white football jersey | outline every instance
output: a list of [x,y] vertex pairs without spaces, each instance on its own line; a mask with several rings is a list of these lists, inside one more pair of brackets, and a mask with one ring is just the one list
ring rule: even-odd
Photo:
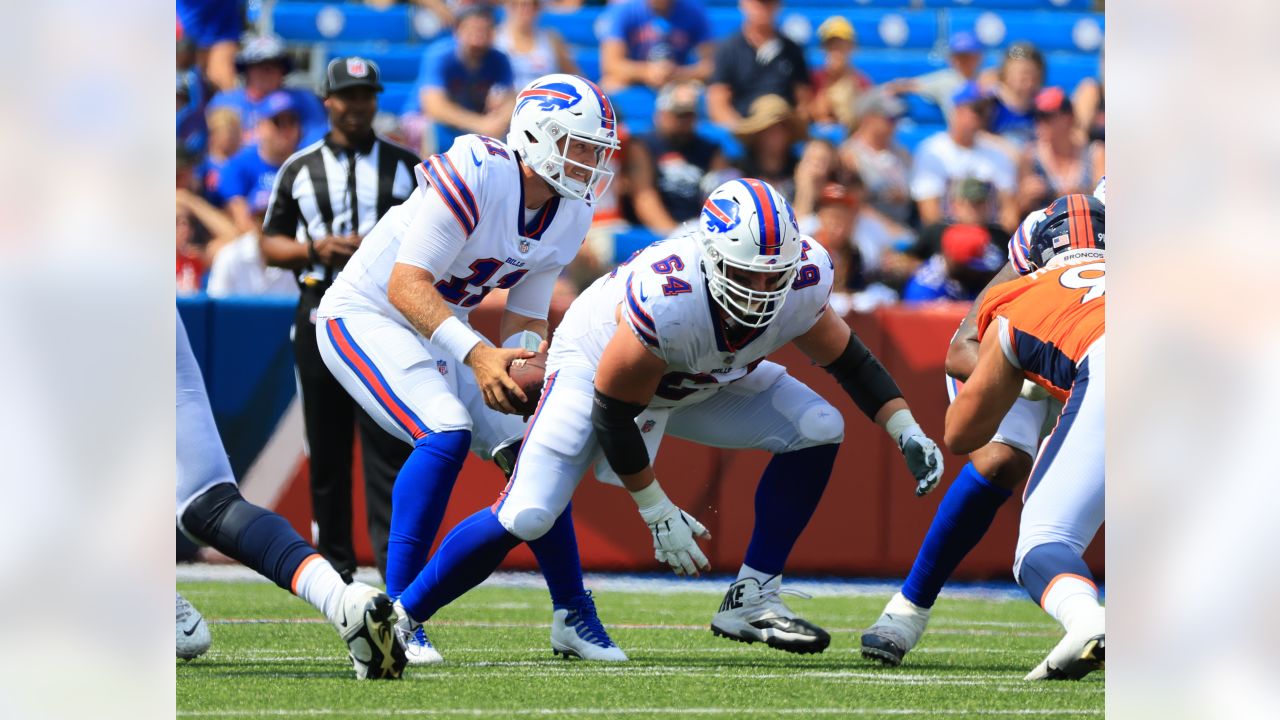
[[701,267],[701,248],[695,230],[684,232],[645,248],[608,275],[601,277],[574,301],[554,336],[548,361],[549,372],[568,365],[595,369],[617,326],[615,311],[621,303],[623,323],[652,351],[667,362],[668,369],[649,407],[675,407],[701,401],[718,389],[745,376],[767,356],[810,329],[825,310],[833,282],[832,258],[818,242],[802,235],[803,259],[779,315],[767,326],[753,330],[733,341],[727,336],[716,305],[709,294]]
[[437,278],[436,289],[461,320],[495,287],[510,290],[505,307],[524,316],[546,319],[553,287],[561,269],[574,259],[593,219],[590,204],[557,196],[535,212],[525,209],[522,175],[516,153],[500,141],[485,136],[465,135],[458,138],[448,152],[432,156],[414,168],[419,187],[406,202],[388,211],[362,243],[323,298],[318,317],[340,317],[345,314],[374,312],[412,327],[388,301],[387,288],[394,263],[402,262],[426,269]]

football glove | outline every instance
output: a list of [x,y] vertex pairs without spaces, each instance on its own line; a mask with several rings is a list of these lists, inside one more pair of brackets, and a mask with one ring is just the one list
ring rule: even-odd
[[915,496],[921,497],[929,493],[937,486],[944,470],[942,454],[936,444],[925,435],[908,410],[900,410],[892,416],[886,425],[886,429],[894,438],[903,454],[909,470],[917,482]]
[[674,505],[667,497],[656,481],[642,491],[632,493],[644,521],[648,525],[654,540],[655,559],[670,566],[677,575],[696,576],[700,570],[710,570],[709,561],[697,544],[695,537],[710,538],[710,534],[702,524],[692,516]]

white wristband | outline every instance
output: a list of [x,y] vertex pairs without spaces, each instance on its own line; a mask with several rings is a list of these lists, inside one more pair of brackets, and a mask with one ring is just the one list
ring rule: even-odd
[[502,343],[502,348],[515,349],[522,349],[536,352],[540,346],[543,338],[532,331],[524,330],[514,334]]
[[455,316],[451,315],[438,326],[430,338],[431,342],[447,352],[465,364],[466,357],[476,345],[485,341],[478,334]]
[[919,427],[909,410],[903,409],[894,413],[887,421],[885,427],[886,432],[892,437],[899,446],[901,446],[905,435],[914,427],[920,433]]
[[656,479],[650,485],[639,491],[632,491],[631,494],[646,522],[650,521],[649,515],[654,514],[653,510],[660,508],[664,509],[671,504],[665,493]]

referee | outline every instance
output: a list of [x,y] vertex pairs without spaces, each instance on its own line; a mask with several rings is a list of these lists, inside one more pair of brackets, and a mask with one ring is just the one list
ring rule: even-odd
[[266,264],[295,270],[301,291],[292,333],[305,424],[313,514],[319,530],[317,549],[347,579],[357,569],[352,536],[352,502],[353,430],[359,426],[366,493],[368,530],[380,571],[384,572],[393,482],[412,448],[381,429],[351,398],[324,365],[316,343],[315,312],[325,291],[367,234],[390,208],[406,200],[414,189],[413,168],[421,160],[412,153],[374,134],[372,127],[381,85],[377,65],[360,57],[338,57],[328,64],[322,90],[330,128],[326,137],[291,156],[279,170],[266,212],[260,246]]

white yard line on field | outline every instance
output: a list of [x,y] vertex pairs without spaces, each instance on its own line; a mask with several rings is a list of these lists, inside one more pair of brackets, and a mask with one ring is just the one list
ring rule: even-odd
[[758,708],[735,706],[731,707],[625,708],[620,707],[598,708],[522,708],[500,709],[436,708],[352,710],[348,709],[283,709],[178,711],[177,716],[190,717],[251,716],[256,717],[309,717],[318,716],[373,717],[398,716],[447,717],[579,716],[662,715],[671,717],[732,715],[779,716],[807,715],[873,716],[880,715],[923,717],[954,717],[958,716],[983,717],[1096,716],[1103,713],[1103,709],[1011,709],[1005,710],[985,709],[980,711],[959,709],[870,707],[833,708],[829,707],[799,708]]

